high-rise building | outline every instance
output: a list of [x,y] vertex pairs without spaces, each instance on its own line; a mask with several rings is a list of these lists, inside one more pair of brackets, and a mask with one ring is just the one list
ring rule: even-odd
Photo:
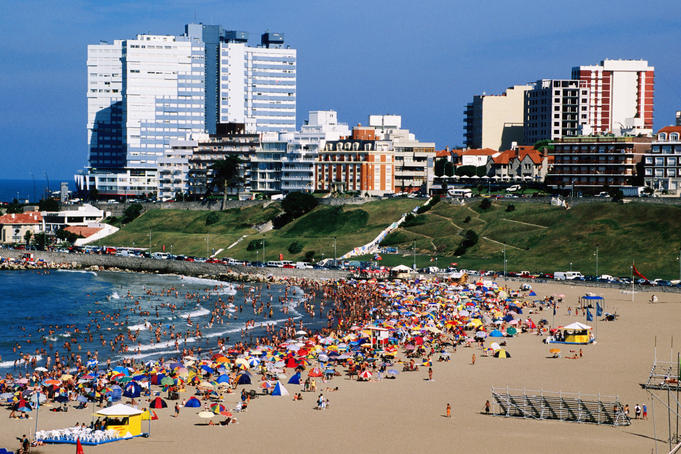
[[588,100],[589,90],[580,86],[580,81],[570,80],[542,79],[536,82],[533,88],[525,93],[524,144],[532,145],[541,140],[552,140],[579,135],[583,126],[588,123]]
[[225,41],[220,43],[219,56],[220,67],[219,90],[219,119],[221,123],[245,123],[248,129],[253,129],[258,132],[296,131],[296,50],[284,46],[284,35],[280,33],[264,33],[261,38],[261,46],[251,47],[247,45],[244,34],[232,32]]
[[524,103],[524,93],[533,87],[529,85],[518,85],[508,88],[502,95],[476,95],[471,103],[467,104],[465,112],[464,139],[466,148],[489,148],[497,150],[510,148],[513,142],[521,143],[523,139]]
[[676,111],[676,124],[677,126],[681,126],[681,111]]
[[224,30],[218,25],[187,24],[184,35],[139,35],[134,39],[88,45],[88,130],[89,164],[87,171],[75,177],[79,187],[85,190],[97,189],[102,196],[121,197],[155,193],[151,186],[158,184],[158,162],[170,147],[170,141],[186,140],[190,135],[205,132],[215,134],[219,122],[243,123],[248,133],[294,131],[296,120],[296,50],[285,46],[283,33],[263,33],[259,46],[248,46],[248,33]]
[[653,124],[654,92],[654,67],[648,65],[647,60],[616,60],[604,59],[599,65],[583,66],[577,66],[572,69],[572,79],[580,81],[582,86],[590,90],[589,101],[588,120],[593,133],[605,133],[631,129],[644,129],[652,132]]

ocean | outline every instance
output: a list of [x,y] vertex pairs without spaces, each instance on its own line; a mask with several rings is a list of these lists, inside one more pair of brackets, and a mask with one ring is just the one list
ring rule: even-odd
[[[46,356],[53,356],[56,349],[63,356],[67,341],[73,353],[80,354],[85,362],[87,352],[98,352],[100,361],[110,359],[115,362],[130,356],[140,360],[179,356],[174,343],[166,334],[158,343],[148,326],[160,323],[162,331],[174,330],[187,335],[187,347],[202,347],[203,351],[217,349],[217,338],[224,338],[226,345],[264,335],[267,323],[282,326],[289,317],[309,328],[317,329],[325,325],[325,320],[313,319],[298,306],[305,296],[301,289],[291,288],[285,298],[285,287],[281,285],[247,284],[240,286],[218,281],[188,277],[131,273],[41,270],[43,271],[0,271],[0,318],[3,328],[0,332],[0,373],[11,371],[23,353],[38,357],[38,365],[45,366]],[[274,312],[272,318],[267,318],[265,312],[255,315],[250,298],[258,296],[258,303],[270,301]],[[220,300],[228,305],[224,319],[210,324],[211,311]],[[110,342],[116,338],[122,339],[128,347],[128,352],[111,351]],[[240,336],[246,320],[251,320],[255,328],[248,331],[245,339]],[[197,328],[201,330],[201,338],[194,335]],[[138,337],[133,341],[128,336],[136,333]],[[180,350],[185,346],[180,339]],[[25,366],[18,364],[19,371]]]
[[[13,179],[0,179],[0,202],[10,202],[16,198],[23,202],[27,200],[31,202],[38,202],[44,195],[48,187],[47,181],[44,177],[40,178],[36,177],[35,181],[31,180]],[[49,181],[49,191],[60,191],[60,183],[64,181],[69,183],[69,187],[71,191],[75,190],[75,184],[72,177],[63,179],[56,178]]]

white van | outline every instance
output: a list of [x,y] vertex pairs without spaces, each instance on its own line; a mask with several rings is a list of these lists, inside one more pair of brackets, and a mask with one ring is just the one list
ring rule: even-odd
[[170,254],[169,253],[161,252],[155,252],[151,254],[151,257],[155,259],[165,260],[170,258]]
[[577,271],[568,271],[564,272],[555,272],[554,275],[554,280],[575,280],[573,279],[583,278],[583,276],[581,272]]
[[461,198],[471,198],[472,196],[472,191],[473,190],[469,189],[450,188],[447,192],[450,197]]

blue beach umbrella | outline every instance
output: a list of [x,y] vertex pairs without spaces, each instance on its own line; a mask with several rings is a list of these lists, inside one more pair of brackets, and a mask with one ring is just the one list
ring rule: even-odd
[[137,383],[133,381],[131,381],[126,385],[124,389],[123,396],[130,398],[135,398],[140,396],[141,392],[141,386]]

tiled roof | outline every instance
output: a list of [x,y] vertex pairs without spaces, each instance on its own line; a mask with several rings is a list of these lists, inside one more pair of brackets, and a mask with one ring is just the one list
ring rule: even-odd
[[0,217],[0,225],[19,224],[19,225],[34,224],[39,224],[43,221],[40,212],[36,212],[32,212],[11,214],[7,214]]
[[681,126],[666,126],[659,130],[658,133],[665,133],[663,132],[669,133],[674,132],[681,133]]
[[100,227],[74,226],[69,226],[64,229],[65,230],[85,238],[87,238],[92,235],[98,232],[103,229]]

